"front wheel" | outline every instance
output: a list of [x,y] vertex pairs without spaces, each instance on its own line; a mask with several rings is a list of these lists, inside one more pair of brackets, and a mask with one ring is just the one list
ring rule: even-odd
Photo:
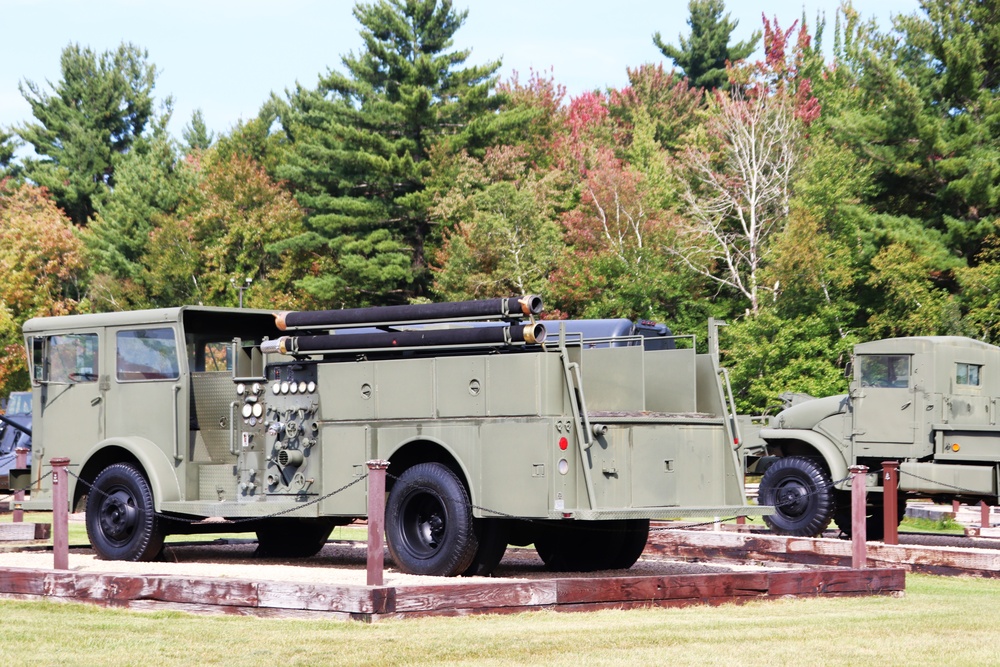
[[777,459],[765,472],[760,482],[758,499],[761,505],[774,505],[777,511],[773,514],[763,518],[773,531],[782,534],[811,537],[821,534],[830,523],[834,509],[834,491],[832,481],[826,470],[813,460],[802,457],[792,456]]
[[151,489],[144,475],[132,464],[120,463],[106,467],[95,479],[88,493],[86,508],[86,523],[88,536],[92,546],[99,558],[107,560],[140,561],[150,561],[158,556],[163,546],[164,531],[160,520],[155,513]]
[[465,572],[473,563],[479,546],[477,541],[469,496],[463,484],[455,474],[443,464],[425,463],[413,466],[401,474],[395,482],[387,500],[386,511],[386,528],[387,546],[394,562],[404,573],[443,576],[456,576]]

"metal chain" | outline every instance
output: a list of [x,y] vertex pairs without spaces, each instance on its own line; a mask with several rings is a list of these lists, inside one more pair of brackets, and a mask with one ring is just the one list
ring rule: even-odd
[[928,482],[942,486],[959,491],[975,495],[984,495],[980,492],[949,484],[935,480],[926,478],[904,470],[900,469],[900,473],[923,481]]
[[[367,478],[368,472],[361,476],[333,491],[322,496],[317,497],[298,505],[266,515],[233,519],[228,520],[228,524],[238,524],[278,517],[296,512],[301,509],[318,503],[344,491]],[[204,518],[195,518],[179,517],[158,512],[154,512],[154,516],[176,522],[193,524],[204,520]],[[94,487],[92,483],[85,480],[67,468],[68,473],[88,488],[88,492],[93,491],[104,497],[110,497],[107,493]],[[142,512],[142,508],[137,508],[138,512]]]
[[[522,517],[475,504],[466,498],[453,498],[445,495],[444,499],[461,503],[470,508],[479,510],[496,516],[496,517],[519,521],[527,524],[544,525],[548,527],[560,527],[559,523],[551,523],[551,520]],[[734,520],[739,516],[734,516],[721,519],[692,524],[686,523],[682,526],[672,527],[662,527],[650,528],[650,532],[670,530],[685,530],[705,526],[713,525],[719,522]],[[420,490],[437,492],[438,491],[429,487],[409,482],[408,488],[415,488]],[[606,529],[596,528],[590,528],[595,532],[617,533],[616,529],[610,528]],[[387,477],[399,482],[399,477],[387,472]]]
[[[0,496],[0,502],[5,502],[13,499],[17,491],[13,491],[8,495],[4,496]],[[53,471],[50,471],[44,474],[36,481],[39,482],[51,476]]]

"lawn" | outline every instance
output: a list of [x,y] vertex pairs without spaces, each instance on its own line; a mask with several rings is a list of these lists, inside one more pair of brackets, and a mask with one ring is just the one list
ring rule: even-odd
[[421,618],[381,621],[371,625],[347,621],[270,619],[191,615],[174,612],[133,612],[73,603],[0,601],[0,611],[8,621],[0,656],[7,663],[69,666],[103,664],[128,665],[432,665],[727,665],[984,665],[1000,663],[1000,634],[989,611],[1000,606],[1000,581],[909,575],[905,597],[785,599],[724,606],[575,613],[540,612],[455,618]]

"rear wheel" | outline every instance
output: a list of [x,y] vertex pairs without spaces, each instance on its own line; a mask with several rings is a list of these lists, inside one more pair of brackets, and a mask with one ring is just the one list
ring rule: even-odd
[[119,463],[107,467],[97,475],[88,493],[86,508],[86,523],[88,536],[92,546],[99,558],[107,560],[146,561],[155,559],[162,550],[164,534],[162,523],[155,513],[152,493],[148,482],[140,470],[131,464]]
[[834,509],[834,492],[831,478],[824,468],[812,460],[803,457],[791,456],[777,459],[765,472],[760,482],[758,499],[761,505],[774,505],[776,512],[763,518],[774,532],[799,536],[813,536],[821,534],[830,523]]
[[337,522],[329,519],[272,519],[256,530],[258,545],[255,555],[262,557],[287,558],[307,558],[315,555],[323,548]]
[[454,576],[464,573],[472,564],[477,554],[478,546],[469,497],[464,485],[454,473],[444,465],[436,463],[426,463],[413,466],[401,474],[395,482],[387,500],[386,511],[386,535],[389,552],[397,566],[405,573],[444,576]]
[[538,531],[534,541],[536,550],[548,569],[555,571],[591,571],[628,568],[637,560],[645,546],[648,535],[649,520],[608,520],[579,522],[574,524],[561,522],[548,525]]
[[509,525],[508,519],[486,518],[482,519],[474,519],[474,531],[479,545],[471,565],[463,572],[463,576],[490,576],[502,559],[508,545]]
[[[882,494],[870,494],[868,499],[876,501],[866,505],[866,541],[881,541],[885,535],[885,514]],[[841,531],[848,537],[853,536],[852,507],[851,491],[838,491],[836,497],[837,506],[834,515],[834,520]],[[897,499],[897,509],[896,526],[900,523],[905,515],[906,507],[904,494],[900,493]]]

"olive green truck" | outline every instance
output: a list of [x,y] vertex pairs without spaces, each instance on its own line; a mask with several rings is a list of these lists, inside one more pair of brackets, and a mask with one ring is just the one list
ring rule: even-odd
[[844,532],[851,533],[850,486],[845,482],[850,465],[867,465],[866,485],[868,500],[866,527],[868,538],[880,539],[884,528],[883,461],[899,461],[898,521],[902,518],[907,497],[974,500],[996,505],[1000,478],[1000,347],[960,336],[896,338],[855,345],[849,394],[813,399],[799,395],[761,429],[755,446],[748,436],[745,448],[747,472],[760,474],[759,501],[776,507],[776,512],[765,519],[776,532],[807,536],[820,534],[833,518]]
[[85,508],[88,534],[95,552],[104,559],[147,560],[158,557],[166,534],[255,531],[260,554],[300,558],[318,553],[334,527],[367,516],[367,461],[387,460],[386,538],[392,559],[402,572],[448,576],[490,574],[509,545],[533,545],[551,569],[587,570],[631,567],[646,545],[650,518],[731,516],[766,511],[746,504],[741,466],[715,354],[703,354],[659,328],[620,320],[559,323],[535,321],[542,305],[538,296],[494,300],[295,313],[190,306],[155,310],[36,318],[23,325],[34,390],[34,462],[27,510],[51,507],[50,459],[69,458],[69,508]]

